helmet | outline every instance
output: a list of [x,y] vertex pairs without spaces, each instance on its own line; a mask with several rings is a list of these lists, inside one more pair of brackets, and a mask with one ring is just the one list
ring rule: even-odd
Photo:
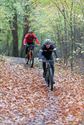
[[30,28],[28,32],[31,33],[33,32],[31,28]]
[[45,41],[44,45],[45,45],[47,49],[49,49],[51,45],[51,40],[49,39],[45,39]]
[[47,44],[51,44],[51,39],[46,39],[44,43]]

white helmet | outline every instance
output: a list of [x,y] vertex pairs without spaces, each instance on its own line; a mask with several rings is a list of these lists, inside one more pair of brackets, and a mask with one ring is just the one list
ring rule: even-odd
[[33,32],[31,28],[30,28],[28,32]]

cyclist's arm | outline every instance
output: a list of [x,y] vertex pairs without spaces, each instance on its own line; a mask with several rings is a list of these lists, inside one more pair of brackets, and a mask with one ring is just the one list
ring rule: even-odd
[[56,48],[54,48],[53,51],[54,53],[56,58],[58,58],[56,50]]
[[36,40],[36,44],[40,45],[40,43],[38,39],[36,38],[35,42]]
[[26,38],[24,38],[23,43],[23,45],[26,45]]
[[33,32],[33,36],[35,40],[36,44],[40,45],[40,42],[34,33]]
[[46,59],[45,58],[43,54],[43,50],[41,48],[38,54],[38,58],[42,60]]
[[27,40],[28,34],[26,34],[23,41],[23,45],[26,45],[27,44]]
[[43,50],[41,48],[38,54],[38,58],[41,59],[42,59],[42,54]]

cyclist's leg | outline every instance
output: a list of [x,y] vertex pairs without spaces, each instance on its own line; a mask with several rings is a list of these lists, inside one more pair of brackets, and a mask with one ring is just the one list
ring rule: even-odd
[[46,62],[44,62],[42,63],[43,71],[43,77],[45,77],[46,73]]
[[53,76],[54,78],[54,60],[52,56],[50,58],[51,62],[50,63],[52,70]]
[[32,44],[32,63],[31,67],[33,67],[34,63],[34,44]]
[[27,57],[28,47],[26,45],[25,50],[25,57]]
[[51,63],[50,61],[50,63],[52,70],[52,71],[53,83],[55,83],[54,80],[54,63],[53,59]]
[[53,76],[54,78],[54,62],[51,62],[50,64],[52,69]]
[[28,52],[28,46],[26,46],[25,51],[25,57],[27,60],[26,64],[28,64],[28,54],[27,56]]

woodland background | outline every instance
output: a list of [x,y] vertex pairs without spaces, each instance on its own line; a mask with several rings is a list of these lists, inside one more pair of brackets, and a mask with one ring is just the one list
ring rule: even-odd
[[[41,43],[42,44],[46,38],[50,38],[53,42],[54,41],[58,49],[57,54],[58,52],[58,56],[62,59],[63,63],[70,66],[73,71],[73,69],[74,65],[77,68],[76,66],[78,66],[80,71],[84,72],[83,68],[84,60],[84,0],[22,0],[0,0],[0,53],[3,55],[13,56],[18,57],[16,56],[24,57],[24,47],[22,43],[23,39],[25,35],[29,30],[31,27],[32,31],[34,31]],[[37,56],[37,52],[38,52],[40,48],[36,46],[35,52],[35,56]]]

